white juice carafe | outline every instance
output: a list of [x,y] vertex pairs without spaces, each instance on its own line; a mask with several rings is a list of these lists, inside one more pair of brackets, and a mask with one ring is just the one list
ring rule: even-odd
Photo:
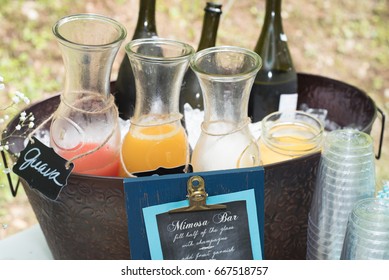
[[260,165],[260,156],[259,147],[249,129],[250,120],[247,115],[249,94],[256,75],[261,65],[261,59],[256,53],[239,47],[224,46],[205,49],[196,53],[191,60],[190,66],[198,78],[203,93],[205,114],[201,127],[201,134],[194,148],[192,156],[191,163],[195,172],[250,167]]

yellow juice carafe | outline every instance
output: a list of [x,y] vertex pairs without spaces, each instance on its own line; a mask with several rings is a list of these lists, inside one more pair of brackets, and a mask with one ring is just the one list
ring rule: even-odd
[[181,124],[182,116],[179,112],[179,98],[180,88],[184,74],[188,66],[190,57],[195,51],[190,45],[172,40],[158,38],[158,39],[136,39],[126,45],[126,51],[129,58],[135,79],[136,93],[136,99],[134,115],[130,120],[131,124],[129,130],[123,139],[121,153],[121,168],[120,175],[126,177],[139,172],[153,171],[161,167],[166,168],[173,168],[189,164],[189,145],[186,133]]
[[285,112],[275,112],[265,117],[262,121],[261,136],[258,141],[260,149],[262,165],[277,163],[319,151],[322,145],[324,129],[322,122],[312,115],[301,111],[287,111]]

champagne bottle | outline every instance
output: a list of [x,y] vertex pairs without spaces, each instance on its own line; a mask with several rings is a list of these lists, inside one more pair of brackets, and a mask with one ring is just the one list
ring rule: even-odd
[[[125,54],[121,63],[116,82],[115,102],[118,107],[120,117],[124,119],[129,119],[132,115],[134,110],[136,97],[134,76],[128,56]],[[155,10],[156,0],[139,0],[139,9],[138,20],[132,39],[149,38],[153,38],[158,36],[157,34],[155,16]]]
[[[181,88],[180,99],[180,112],[184,115],[182,122],[185,128],[186,126],[185,118],[188,117],[185,113],[185,111],[189,112],[193,112],[193,109],[199,109],[201,113],[204,111],[203,98],[201,89],[197,78],[193,71],[189,67],[183,79]],[[202,30],[198,47],[197,51],[207,48],[215,46],[220,16],[222,12],[222,5],[210,2],[207,2],[204,10],[205,12],[203,20]]]
[[251,92],[249,103],[249,114],[253,122],[261,121],[266,115],[276,111],[295,110],[297,105],[297,76],[289,50],[287,42],[287,38],[283,30],[281,12],[281,0],[266,0],[266,10],[263,27],[260,36],[254,49],[254,51],[260,55],[262,59],[262,66],[257,75],[253,86]]

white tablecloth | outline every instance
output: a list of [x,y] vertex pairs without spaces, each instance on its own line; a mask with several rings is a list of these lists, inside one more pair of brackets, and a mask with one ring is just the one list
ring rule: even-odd
[[38,223],[30,228],[14,235],[8,237],[0,241],[0,260],[49,260],[54,259],[47,244],[44,236]]

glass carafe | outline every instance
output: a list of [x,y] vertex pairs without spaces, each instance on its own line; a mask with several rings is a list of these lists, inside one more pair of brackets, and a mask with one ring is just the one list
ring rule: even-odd
[[59,44],[62,54],[66,72],[64,89],[61,95],[61,102],[53,117],[50,129],[50,144],[57,153],[75,164],[73,172],[102,176],[117,176],[119,172],[120,160],[120,130],[118,124],[118,112],[113,98],[110,94],[110,76],[113,62],[119,48],[127,33],[124,27],[115,20],[103,16],[91,14],[78,14],[61,18],[53,27],[53,32]]
[[261,66],[261,60],[258,54],[243,48],[227,46],[223,46],[205,49],[196,53],[189,62],[191,67],[198,77],[203,94],[205,111],[204,119],[201,125],[202,132],[193,152],[191,161],[194,172],[258,166],[260,163],[259,147],[249,129],[250,118],[248,116],[248,103],[250,91],[256,74]]
[[313,115],[300,111],[288,111],[282,112],[278,111],[267,115],[262,121],[261,137],[258,141],[261,153],[261,160],[263,165],[276,163],[313,153],[318,152],[321,148],[323,140],[324,130],[323,123]]
[[179,112],[179,97],[182,80],[194,50],[190,45],[172,40],[158,38],[154,39],[141,39],[133,40],[125,46],[135,78],[136,100],[134,114],[130,121],[130,128],[122,143],[122,165],[121,176],[130,176],[134,173],[156,170],[160,167],[167,168],[173,168],[189,164],[189,147],[186,133],[181,124],[182,116]]

